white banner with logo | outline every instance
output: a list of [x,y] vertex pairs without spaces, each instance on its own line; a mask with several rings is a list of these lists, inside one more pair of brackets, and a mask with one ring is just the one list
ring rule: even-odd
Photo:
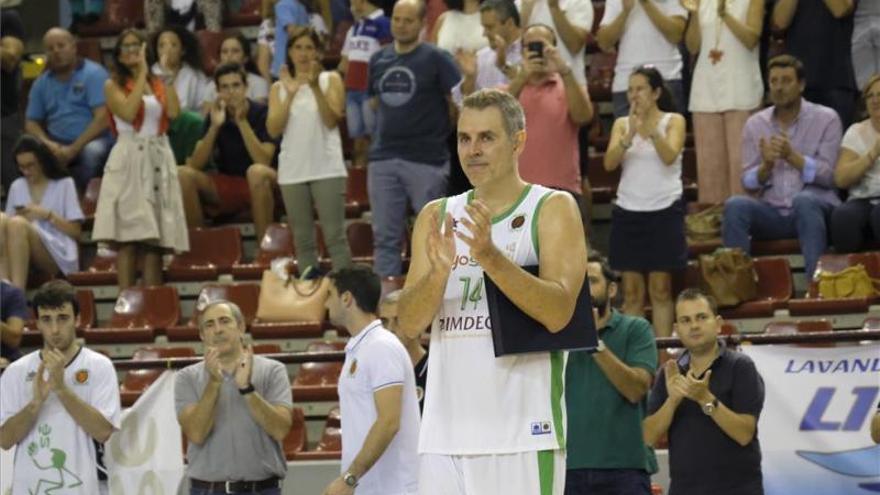
[[120,430],[112,435],[105,447],[105,463],[109,472],[110,495],[136,495],[140,494],[163,495],[176,495],[184,473],[183,454],[181,444],[181,431],[175,415],[174,400],[174,371],[166,371],[141,396],[134,405],[122,414]]
[[880,492],[880,447],[871,441],[870,424],[880,399],[880,344],[840,347],[809,348],[789,346],[743,346],[743,351],[753,359],[764,381],[766,396],[758,431],[763,457],[762,465],[766,495],[791,495],[867,494]]

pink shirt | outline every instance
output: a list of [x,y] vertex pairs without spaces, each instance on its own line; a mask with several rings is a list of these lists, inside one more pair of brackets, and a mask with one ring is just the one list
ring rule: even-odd
[[549,187],[562,189],[578,194],[582,194],[579,158],[578,127],[570,118],[565,93],[564,83],[557,73],[540,85],[526,84],[519,95],[519,100],[525,112],[527,136],[525,148],[519,159],[519,172],[524,181]]

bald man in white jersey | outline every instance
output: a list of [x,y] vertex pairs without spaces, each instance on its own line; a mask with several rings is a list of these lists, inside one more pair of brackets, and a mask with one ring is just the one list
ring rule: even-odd
[[[427,389],[419,446],[420,459],[420,495],[550,495],[563,493],[565,472],[565,407],[563,393],[564,352],[547,352],[495,357],[483,279],[484,272],[513,303],[552,332],[559,332],[570,320],[584,279],[587,258],[583,229],[577,205],[569,194],[524,182],[518,174],[517,161],[526,141],[524,113],[515,98],[499,90],[481,90],[464,99],[458,125],[458,151],[464,172],[475,189],[459,195],[430,202],[419,214],[413,234],[413,259],[399,303],[399,328],[412,337],[432,324]],[[540,265],[539,277],[528,274],[521,266]]]

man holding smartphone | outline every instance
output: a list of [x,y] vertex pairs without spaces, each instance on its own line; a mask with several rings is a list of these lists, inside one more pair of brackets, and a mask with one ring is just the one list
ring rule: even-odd
[[517,97],[524,110],[529,127],[529,138],[519,159],[519,171],[524,181],[568,192],[581,204],[582,197],[578,133],[579,127],[589,122],[593,116],[593,107],[585,86],[577,81],[571,68],[561,56],[553,29],[549,25],[533,24],[524,30],[522,37],[523,61],[518,72],[507,89],[513,96]]

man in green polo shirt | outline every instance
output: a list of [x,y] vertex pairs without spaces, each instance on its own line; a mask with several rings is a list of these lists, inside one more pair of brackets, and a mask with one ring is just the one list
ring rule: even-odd
[[568,418],[566,495],[600,494],[617,495],[651,495],[650,474],[657,471],[655,454],[643,441],[641,422],[645,416],[647,397],[657,365],[657,353],[653,331],[648,321],[642,318],[624,315],[613,309],[611,303],[617,292],[617,274],[611,270],[606,259],[597,252],[591,252],[587,263],[587,273],[600,341],[596,353],[573,352],[569,354],[565,377]]

